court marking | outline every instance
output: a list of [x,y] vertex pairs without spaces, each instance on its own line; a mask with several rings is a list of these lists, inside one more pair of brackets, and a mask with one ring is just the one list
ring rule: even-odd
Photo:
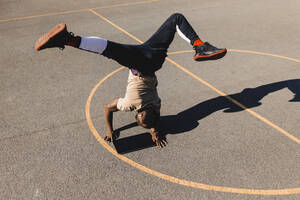
[[36,15],[20,17],[9,18],[5,19],[0,19],[0,22],[4,22],[17,21],[29,19],[43,17],[47,16],[51,16],[67,14],[83,12],[87,12],[91,9],[98,10],[96,9],[101,9],[117,7],[129,6],[134,5],[150,3],[160,1],[158,0],[145,0],[147,1],[131,2],[111,5],[94,7],[95,8],[87,8],[71,10],[58,12],[48,13]]
[[[300,188],[277,189],[275,190],[259,190],[243,188],[239,188],[225,187],[203,184],[173,177],[156,171],[146,167],[129,159],[123,155],[119,154],[103,140],[95,128],[91,119],[90,112],[90,104],[94,94],[96,92],[97,88],[101,86],[105,80],[124,68],[125,67],[121,67],[116,70],[105,76],[91,91],[86,104],[85,110],[87,122],[90,129],[93,134],[99,143],[110,152],[115,156],[130,165],[138,169],[147,173],[168,181],[182,185],[199,189],[215,191],[219,192],[223,192],[253,195],[283,195],[300,194]],[[130,36],[130,37],[134,35],[129,33],[120,27],[101,15],[95,11],[91,9],[91,12],[115,27],[124,33]],[[202,79],[198,77],[181,66],[169,58],[166,59],[173,64],[201,82]],[[232,98],[228,99],[248,112],[251,110],[250,109],[241,104],[237,101]],[[227,95],[203,80],[203,83],[208,86],[215,91],[222,95],[222,94]],[[274,124],[267,120],[267,121],[270,126],[270,123],[274,125],[273,128],[280,128],[279,130],[284,131],[284,130]],[[299,139],[293,136],[288,134],[290,139],[296,139],[299,143]],[[134,39],[141,43],[143,42],[134,36],[133,38]],[[251,114],[255,113],[254,117],[255,116],[261,116],[253,111],[251,111]],[[258,119],[266,119],[262,117]],[[256,53],[261,53],[260,51]]]
[[[243,105],[239,102],[213,86],[204,80],[194,74],[188,70],[171,59],[167,57],[166,60],[168,61],[174,65],[178,68],[183,71],[197,80],[222,96],[223,96],[233,103],[245,110],[252,115],[257,118],[269,125],[280,132],[286,136],[290,139],[299,144],[300,144],[300,139],[299,139],[273,123],[269,120],[255,112]],[[140,43],[144,43],[142,41],[133,35],[114,23],[98,13],[94,10],[90,9],[91,12],[100,18],[113,26],[133,39]],[[277,55],[260,52],[241,50],[230,50],[233,51],[237,51],[247,53],[252,53],[262,55],[270,55],[282,58],[289,58],[287,57]],[[291,60],[298,62],[299,60],[291,58],[288,59]],[[185,51],[180,51],[183,52],[187,52]]]
[[211,191],[231,193],[239,194],[254,195],[285,195],[300,194],[300,188],[277,189],[269,190],[261,190],[242,188],[238,188],[218,186],[205,184],[200,183],[186,180],[177,178],[151,169],[132,160],[123,155],[117,153],[100,135],[97,131],[92,121],[90,113],[90,108],[91,102],[96,91],[104,82],[106,80],[112,76],[116,73],[126,68],[125,67],[121,67],[107,75],[101,80],[97,83],[91,91],[86,104],[85,109],[86,119],[91,132],[97,140],[102,146],[116,157],[137,169],[149,174],[165,180],[174,183],[181,185],[198,189],[206,190]]
[[286,136],[290,139],[298,144],[300,144],[300,139],[299,139],[288,132],[277,125],[273,123],[269,120],[250,109],[245,106],[236,100],[225,93],[216,88],[204,80],[194,74],[185,68],[175,62],[169,58],[166,58],[166,61],[167,60],[173,64],[178,68],[194,78],[211,89],[227,99],[241,108],[262,121],[272,127]]
[[[285,56],[278,55],[274,54],[267,53],[254,51],[246,50],[229,49],[227,50],[230,52],[247,53],[259,55],[262,55],[275,57],[288,60],[300,63],[300,60],[298,59],[293,58]],[[169,52],[168,55],[172,55],[186,53],[191,53],[195,51],[193,50],[185,50],[181,51]]]

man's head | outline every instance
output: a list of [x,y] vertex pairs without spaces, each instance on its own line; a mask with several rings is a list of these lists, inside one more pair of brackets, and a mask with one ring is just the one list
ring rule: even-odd
[[135,117],[138,124],[139,125],[145,128],[152,128],[156,126],[159,121],[160,116],[155,110],[152,106],[145,106],[145,107],[139,110]]

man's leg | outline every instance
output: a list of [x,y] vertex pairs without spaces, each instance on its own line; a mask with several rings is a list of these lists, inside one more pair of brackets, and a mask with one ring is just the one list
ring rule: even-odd
[[45,34],[36,41],[35,48],[38,51],[42,50],[47,48],[58,47],[62,49],[65,48],[65,45],[74,47],[80,49],[100,54],[106,57],[114,60],[125,67],[137,69],[140,72],[145,72],[145,74],[152,72],[150,65],[152,65],[151,58],[152,54],[150,53],[148,47],[141,45],[132,45],[122,44],[114,42],[98,37],[88,37],[74,36],[73,32],[68,32],[67,28],[65,24],[59,24],[53,28],[47,33]]
[[226,54],[227,50],[225,49],[220,49],[213,46],[206,42],[204,43],[199,37],[187,20],[183,15],[179,13],[174,13],[176,14],[171,15],[150,38],[150,39],[143,44],[148,45],[154,48],[164,48],[166,51],[173,40],[176,31],[184,40],[185,40],[191,44],[194,48],[196,52],[195,57],[194,55],[194,60],[199,61],[217,59],[222,57]]
[[191,44],[195,41],[199,39],[200,41],[199,37],[193,29],[189,23],[183,15],[178,13],[174,13],[176,14],[171,15],[159,28],[150,38],[149,40],[144,43],[148,45],[149,45],[153,48],[163,48],[168,49],[169,46],[173,40],[175,34],[178,30],[178,34]]
[[122,44],[114,42],[98,37],[81,37],[81,41],[79,46],[77,47],[80,49],[100,54],[110,59],[112,59],[116,61],[120,64],[129,68],[135,68],[136,63],[138,63],[138,60],[141,59],[141,56],[138,49],[137,50],[137,45],[130,45]]
[[152,68],[153,64],[153,60],[155,60],[155,54],[151,52],[150,48],[142,45],[134,45],[122,44],[103,39],[104,38],[92,37],[81,37],[81,42],[78,49],[81,49],[93,52],[98,53],[108,58],[116,61],[123,66],[127,67],[131,69],[135,69],[142,74],[147,75],[153,75],[154,70],[153,72]]

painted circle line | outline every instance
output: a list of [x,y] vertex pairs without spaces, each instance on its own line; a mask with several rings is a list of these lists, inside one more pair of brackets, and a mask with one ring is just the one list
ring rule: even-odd
[[[300,188],[276,189],[262,189],[260,190],[256,189],[240,188],[226,187],[204,184],[190,181],[178,178],[164,174],[146,167],[130,159],[123,155],[119,154],[105,141],[101,137],[94,126],[90,114],[90,105],[94,95],[96,91],[103,83],[107,79],[126,67],[121,67],[107,75],[100,81],[97,83],[91,91],[86,103],[85,110],[87,122],[91,132],[100,144],[111,153],[116,157],[128,164],[140,170],[149,174],[173,183],[175,183],[189,187],[205,190],[215,191],[220,192],[235,193],[239,194],[256,195],[281,195],[300,194]],[[237,52],[255,54],[271,56],[294,61],[296,62],[300,62],[299,60],[292,58],[277,55],[273,54],[269,54],[261,52],[241,50],[230,50],[228,51]],[[181,51],[184,53],[189,51]]]

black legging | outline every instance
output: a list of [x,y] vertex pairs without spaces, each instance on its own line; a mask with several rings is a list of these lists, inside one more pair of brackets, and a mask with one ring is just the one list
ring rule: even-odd
[[144,43],[140,45],[132,45],[122,44],[110,41],[109,40],[105,51],[101,54],[116,61],[120,64],[126,67],[131,68],[138,70],[141,74],[146,75],[153,75],[155,71],[161,68],[167,54],[167,50],[169,46],[173,40],[176,30],[176,25],[184,35],[190,40],[191,44],[200,37],[198,36],[186,19],[182,14],[176,13],[169,17],[153,35]]

